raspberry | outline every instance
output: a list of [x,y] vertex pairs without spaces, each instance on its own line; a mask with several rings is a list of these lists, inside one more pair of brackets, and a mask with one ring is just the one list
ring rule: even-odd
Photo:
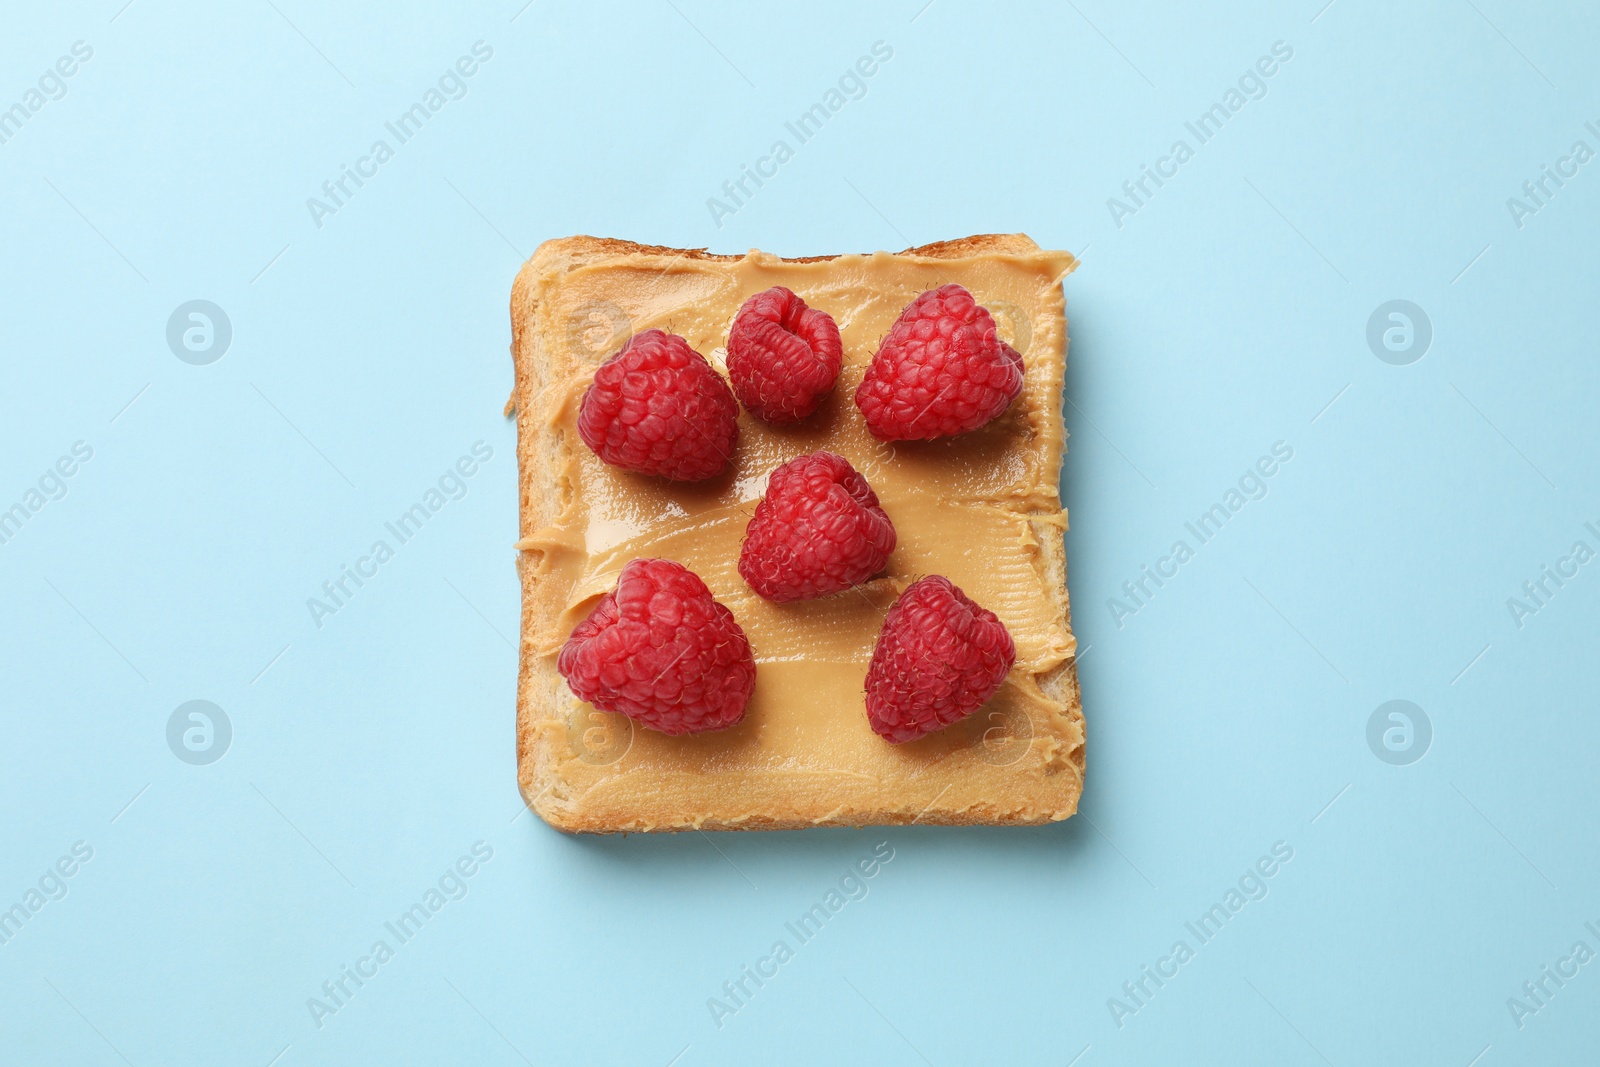
[[603,596],[590,615],[576,627],[558,654],[557,667],[576,695],[601,710],[623,714],[645,726],[667,734],[695,733],[725,728],[740,722],[754,686],[756,670],[749,642],[729,609],[715,601],[701,578],[677,562],[663,559],[634,559],[622,569],[615,589]]
[[804,300],[785,287],[777,286],[750,297],[740,308],[730,330],[727,349],[727,368],[734,392],[746,408],[766,422],[781,425],[794,423],[812,414],[834,385],[842,365],[842,343],[838,327],[829,314],[809,307]]
[[1014,644],[1006,628],[994,614],[971,601],[945,577],[929,575],[910,586],[889,609],[866,675],[866,710],[873,730],[894,744],[909,741],[956,722],[979,708],[998,690],[1015,660]]
[[1006,410],[1022,391],[1022,356],[999,338],[992,315],[960,284],[948,284],[920,295],[903,311],[881,343],[856,392],[855,401],[873,435],[885,441],[924,440],[965,433],[981,427]]
[[776,603],[810,599],[845,590],[865,580],[883,568],[896,543],[895,529],[866,480],[841,456],[823,451],[793,459],[771,472],[766,493],[747,528],[738,564],[739,572],[759,595]]
[[619,352],[602,363],[581,401],[578,422],[579,436],[605,462],[635,472],[683,481],[703,480],[722,473],[731,460],[738,434],[738,406],[727,384],[704,357],[690,348],[684,338],[653,329],[634,335]]

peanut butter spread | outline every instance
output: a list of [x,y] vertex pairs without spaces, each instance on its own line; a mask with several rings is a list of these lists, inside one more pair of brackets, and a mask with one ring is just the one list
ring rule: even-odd
[[[528,590],[523,636],[525,733],[539,750],[537,770],[523,769],[524,793],[539,812],[558,826],[646,829],[880,822],[1040,822],[1074,812],[1081,782],[1083,732],[1073,668],[1076,644],[1068,623],[1058,477],[1064,441],[1059,409],[1066,339],[1061,279],[1077,265],[1069,254],[1024,248],[957,257],[882,253],[793,262],[755,251],[737,260],[646,251],[553,264],[534,274],[518,334],[531,334],[539,370],[525,392],[519,375],[524,528],[518,546]],[[706,483],[673,483],[608,467],[581,442],[574,426],[579,403],[596,367],[633,333],[654,327],[680,335],[722,370],[729,325],[746,297],[779,284],[836,318],[845,357],[837,388],[813,417],[792,428],[774,428],[741,411],[739,443],[727,473]],[[696,572],[745,629],[757,663],[757,685],[742,724],[718,733],[670,738],[575,700],[552,666],[562,642],[636,557],[670,557]],[[995,317],[1002,337],[1024,356],[1023,394],[1002,417],[962,438],[890,445],[871,437],[851,399],[867,365],[893,321],[915,295],[948,282],[962,283]],[[885,613],[898,592],[925,574],[943,574],[1003,621],[1017,645],[1017,663],[997,696],[965,721],[914,742],[892,746],[870,730],[863,707],[863,678]],[[735,570],[743,534],[771,470],[794,456],[822,449],[842,454],[869,479],[899,538],[884,577],[826,599],[778,606],[757,597]]]

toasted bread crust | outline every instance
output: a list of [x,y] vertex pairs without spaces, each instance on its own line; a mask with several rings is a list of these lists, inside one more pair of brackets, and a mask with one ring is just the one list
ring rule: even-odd
[[[631,256],[668,256],[694,261],[736,262],[744,257],[586,236],[546,240],[518,272],[510,301],[515,382],[505,412],[517,415],[520,536],[525,539],[556,524],[564,507],[558,474],[563,468],[563,439],[535,417],[535,397],[552,385],[550,360],[533,325],[542,287],[565,271],[591,263]],[[517,566],[523,590],[516,727],[519,788],[526,803],[550,825],[567,832],[609,833],[623,829],[551,800],[553,746],[537,725],[563,698],[565,683],[555,669],[555,658],[536,645],[534,636],[544,632],[563,608],[558,592],[542,581],[545,554],[538,549],[518,552]],[[694,825],[662,826],[659,830],[700,829],[755,830],[794,829],[823,825],[941,824],[946,825],[1024,825],[1061,819],[1075,812],[1086,763],[1081,743],[1067,755],[1076,784],[1069,808],[1034,819],[1000,806],[954,810],[933,806],[913,818],[900,811],[857,811],[843,817],[798,817],[759,812],[743,815],[737,822],[706,819]],[[1030,521],[1039,547],[1049,598],[1064,628],[1070,621],[1062,513],[1042,511]],[[938,242],[910,249],[898,254],[943,259],[1038,253],[1038,246],[1023,234],[985,234]],[[1065,708],[1068,718],[1083,728],[1075,654],[1037,679],[1041,691]],[[785,263],[823,263],[839,256],[786,257]]]

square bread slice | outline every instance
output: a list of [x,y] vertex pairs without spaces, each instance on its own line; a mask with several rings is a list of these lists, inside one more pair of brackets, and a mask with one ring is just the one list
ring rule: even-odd
[[[582,236],[545,242],[520,271],[511,297],[520,494],[519,572],[523,590],[517,728],[519,783],[524,800],[551,825],[565,831],[746,830],[878,824],[1038,824],[1074,814],[1084,779],[1084,731],[1067,594],[1059,474],[1065,438],[1060,406],[1066,342],[1062,280],[1077,264],[1067,253],[1044,251],[1024,235],[981,235],[892,253],[787,259],[757,252],[731,257]],[[746,297],[781,284],[836,318],[844,343],[844,366],[835,391],[816,414],[793,428],[772,428],[742,411],[736,456],[727,474],[703,483],[672,483],[607,467],[577,436],[575,412],[596,368],[634,333],[651,327],[677,333],[722,371],[727,330]],[[746,630],[757,662],[757,685],[743,723],[722,732],[665,736],[577,700],[555,668],[560,646],[630,559],[673,558],[697,573]],[[995,317],[1000,333],[1025,359],[1024,392],[1005,415],[958,439],[888,445],[871,437],[853,403],[854,392],[883,335],[914,296],[948,282],[962,283]],[[735,570],[742,534],[772,470],[789,459],[822,448],[842,454],[867,477],[897,528],[898,544],[883,578],[822,600],[778,606],[758,598]],[[862,682],[885,612],[911,580],[943,574],[1003,620],[1017,645],[1017,663],[996,697],[964,721],[913,742],[892,746],[869,729]]]

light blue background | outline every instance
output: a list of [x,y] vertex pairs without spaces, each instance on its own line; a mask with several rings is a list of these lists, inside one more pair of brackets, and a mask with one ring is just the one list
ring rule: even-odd
[[[1593,1062],[1600,1033],[1600,962],[1591,962],[1519,1030],[1505,1002],[1599,923],[1595,705],[1600,564],[1589,564],[1519,629],[1505,603],[1600,522],[1594,328],[1600,163],[1590,163],[1519,229],[1505,204],[1600,119],[1593,9],[1492,0],[1189,5],[1082,3],[1009,10],[954,0],[771,10],[684,0],[599,9],[558,0],[423,6],[109,1],[13,8],[0,35],[0,108],[81,39],[94,56],[1,150],[0,507],[11,506],[79,439],[94,456],[1,550],[0,909],[81,839],[94,856],[0,951],[0,1058],[15,1063],[924,1063],[1534,1064]],[[1083,814],[1060,826],[569,839],[524,812],[513,781],[516,500],[506,300],[517,265],[542,239],[582,232],[726,252],[830,253],[1016,230],[1084,257],[1069,283],[1068,550],[1089,742]],[[305,202],[481,39],[494,57],[340,212],[314,226]],[[305,1003],[480,839],[494,858],[320,1030]],[[721,1029],[705,1003],[882,840],[895,859]],[[1278,440],[1295,456],[1145,607],[1118,627],[1107,603]],[[319,630],[305,605],[478,440],[494,459]],[[705,203],[881,39],[894,58],[733,217],[716,226]],[[1106,203],[1279,40],[1294,58],[1120,229]],[[1106,1005],[1278,840],[1295,857],[1122,1028]],[[1391,698],[1415,701],[1433,722],[1432,749],[1409,767],[1381,763],[1365,741],[1368,715]],[[220,362],[191,367],[167,349],[168,315],[196,297],[224,307],[235,336]],[[167,749],[167,717],[191,698],[225,708],[235,735],[219,763],[191,767]],[[1435,334],[1420,362],[1391,367],[1366,346],[1368,315],[1395,297],[1421,305]]]

